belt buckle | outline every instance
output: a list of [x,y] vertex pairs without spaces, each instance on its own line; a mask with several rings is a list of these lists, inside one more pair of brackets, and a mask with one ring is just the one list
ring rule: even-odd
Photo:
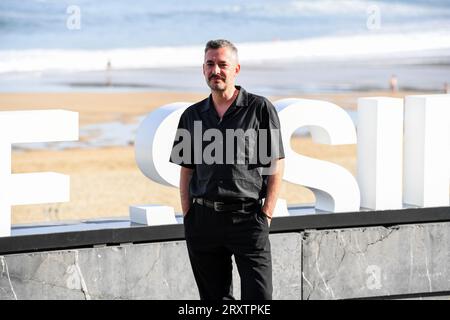
[[213,204],[214,210],[217,211],[221,211],[219,208],[220,205],[224,205],[224,203],[222,202],[216,202],[216,200]]

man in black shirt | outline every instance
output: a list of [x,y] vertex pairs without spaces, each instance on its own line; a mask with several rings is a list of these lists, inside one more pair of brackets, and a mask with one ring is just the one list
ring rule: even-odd
[[236,46],[226,40],[211,40],[206,44],[203,71],[207,84],[212,89],[209,97],[187,108],[181,116],[170,161],[181,165],[180,192],[187,246],[191,264],[201,299],[232,299],[232,267],[231,256],[234,255],[241,279],[241,299],[272,299],[272,268],[269,235],[269,228],[282,180],[284,155],[278,116],[274,107],[266,98],[246,92],[243,88],[235,85],[235,79],[240,70]]

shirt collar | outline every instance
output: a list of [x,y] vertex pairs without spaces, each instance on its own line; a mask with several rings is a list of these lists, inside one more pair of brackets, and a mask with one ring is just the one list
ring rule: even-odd
[[[244,107],[248,106],[248,94],[245,89],[240,86],[235,86],[235,88],[239,90],[239,93],[234,103],[236,107]],[[205,102],[201,107],[200,112],[203,112],[208,111],[213,105],[212,96],[211,93]]]

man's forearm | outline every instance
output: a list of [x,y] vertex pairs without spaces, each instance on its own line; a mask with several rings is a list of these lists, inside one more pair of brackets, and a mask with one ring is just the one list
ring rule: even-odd
[[190,181],[192,177],[193,171],[193,169],[185,168],[186,167],[181,167],[180,176],[180,196],[183,215],[185,215],[188,211],[191,205],[191,200],[189,194],[189,187]]
[[275,208],[281,186],[284,169],[284,159],[280,159],[276,161],[275,173],[269,176],[268,179],[267,192],[263,208],[262,209],[264,213],[270,217],[272,216]]

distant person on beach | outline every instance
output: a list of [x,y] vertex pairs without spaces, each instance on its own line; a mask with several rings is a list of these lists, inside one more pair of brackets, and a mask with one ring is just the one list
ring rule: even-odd
[[445,81],[444,86],[444,93],[448,94],[449,92],[450,94],[450,87],[447,81],[446,83]]
[[398,81],[396,75],[392,75],[390,79],[390,89],[392,93],[394,93],[398,91]]
[[109,86],[111,85],[111,74],[112,66],[111,61],[112,60],[108,59],[106,67],[106,85]]
[[[180,180],[180,195],[188,253],[201,300],[221,300],[234,299],[232,288],[232,254],[234,256],[241,280],[241,300],[261,300],[272,299],[272,266],[269,230],[283,175],[284,153],[281,139],[279,118],[273,105],[268,99],[248,92],[243,88],[235,85],[235,80],[240,70],[237,48],[229,40],[211,40],[206,45],[204,56],[203,73],[207,84],[211,90],[209,97],[187,108],[181,116],[170,160],[171,162],[181,165]],[[243,142],[248,154],[239,163],[239,142]],[[270,152],[267,162],[261,158],[258,146]],[[245,131],[247,135],[239,137],[239,132]],[[258,133],[247,136],[248,131]],[[211,153],[211,145],[216,146]],[[258,157],[248,157],[250,153]]]

